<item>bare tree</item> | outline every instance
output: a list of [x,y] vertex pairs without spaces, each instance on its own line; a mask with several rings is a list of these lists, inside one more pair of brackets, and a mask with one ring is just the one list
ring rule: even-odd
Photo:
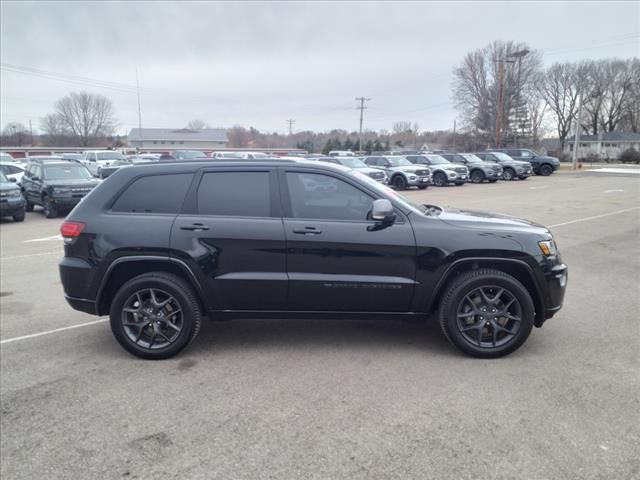
[[194,119],[189,122],[186,126],[187,129],[196,130],[200,130],[205,129],[210,127],[205,121],[198,119]]
[[11,144],[19,147],[25,144],[28,140],[30,135],[28,130],[26,126],[21,123],[17,122],[11,122],[6,124],[4,128],[2,133],[3,139],[3,144]]
[[110,136],[114,133],[116,124],[113,105],[109,99],[101,95],[84,92],[74,92],[56,102],[55,111],[65,128],[69,130],[73,136],[79,140],[82,146],[89,146],[93,140]]
[[555,63],[546,71],[539,84],[539,92],[546,102],[554,117],[561,149],[563,151],[566,139],[572,129],[572,125],[578,111],[578,97],[584,88],[585,80],[585,65],[573,63]]
[[[632,90],[634,79],[634,68],[631,60],[625,61],[615,60],[605,63],[605,75],[606,81],[604,90],[600,92],[593,92],[603,96],[603,102],[602,123],[604,131],[609,132],[615,131],[623,115],[626,98]],[[636,83],[638,78],[635,78]]]
[[520,109],[518,113],[524,115],[522,111],[526,91],[534,85],[541,70],[541,54],[537,51],[531,51],[526,44],[520,43],[496,41],[492,44],[467,54],[460,65],[454,69],[453,92],[453,100],[461,115],[465,127],[478,132],[488,139],[495,133],[500,84],[499,77],[500,61],[508,61],[517,51],[529,50],[528,54],[521,59],[520,68],[520,78],[518,83],[518,64],[515,60],[504,65],[502,116],[502,132],[506,134],[512,127],[509,122],[516,117],[515,112],[520,98]]
[[227,136],[229,140],[229,147],[242,148],[247,147],[249,142],[250,136],[249,132],[245,128],[237,125],[227,130]]
[[623,106],[623,112],[621,122],[622,129],[636,133],[640,133],[640,59],[635,58],[630,61],[631,80],[628,93],[626,96]]

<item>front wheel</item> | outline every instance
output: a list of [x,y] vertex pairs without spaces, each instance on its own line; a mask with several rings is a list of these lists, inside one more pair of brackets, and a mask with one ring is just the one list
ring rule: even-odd
[[493,183],[497,182],[498,179],[492,179],[488,180],[490,182],[488,183]]
[[419,190],[423,190],[427,189],[427,185],[419,185],[418,188]]
[[466,354],[481,358],[497,358],[508,354],[518,349],[527,339],[532,329],[534,321],[534,307],[532,299],[528,291],[516,278],[502,271],[490,269],[482,269],[470,271],[461,275],[447,288],[440,305],[440,322],[442,330],[449,341]]
[[34,209],[34,205],[28,200],[27,199],[26,192],[23,192],[23,196],[25,199],[26,203],[25,208],[26,212],[32,212]]
[[111,305],[110,316],[111,329],[116,340],[128,351],[136,356],[147,359],[164,359],[175,355],[185,348],[198,334],[201,322],[201,315],[199,303],[191,286],[177,276],[160,272],[152,272],[135,277],[124,284],[117,292]]
[[539,174],[543,176],[548,176],[553,172],[553,168],[552,166],[548,164],[543,164],[539,169]]
[[515,172],[513,169],[509,168],[505,168],[503,172],[503,179],[507,181],[509,181],[513,180],[515,176]]
[[52,203],[49,197],[45,196],[43,199],[43,204],[44,214],[46,218],[55,218],[58,216],[58,212],[56,208]]
[[395,175],[397,176],[393,177],[392,182],[393,187],[399,190],[403,190],[407,188],[407,182],[405,178],[401,175]]
[[440,172],[438,172],[433,175],[433,181],[434,185],[439,186],[446,186],[447,184],[447,177],[444,173]]
[[25,219],[25,213],[23,210],[22,212],[17,214],[18,215],[13,215],[13,218],[12,216],[14,222],[23,222]]
[[485,178],[485,176],[483,172],[479,170],[475,170],[471,172],[470,177],[472,183],[482,183]]

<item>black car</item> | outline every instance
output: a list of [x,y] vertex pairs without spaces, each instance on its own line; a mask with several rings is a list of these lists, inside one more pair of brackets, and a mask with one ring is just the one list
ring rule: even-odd
[[511,148],[505,149],[492,149],[491,152],[503,152],[515,160],[526,161],[531,163],[534,172],[538,175],[547,176],[551,174],[560,167],[560,163],[557,158],[548,156],[541,155],[531,149]]
[[15,222],[22,222],[25,218],[25,202],[20,189],[16,184],[15,179],[10,179],[6,177],[4,173],[0,170],[0,217],[12,217]]
[[268,161],[240,162],[211,161],[162,163],[121,169],[109,177],[73,210],[61,227],[65,254],[59,268],[66,299],[74,309],[96,315],[109,315],[114,338],[128,351],[143,358],[167,358],[179,352],[197,336],[203,315],[218,321],[235,317],[367,319],[392,318],[423,320],[436,313],[446,337],[464,352],[477,357],[501,357],[519,348],[535,326],[539,327],[561,309],[568,273],[548,228],[516,218],[415,204],[396,192],[354,169],[318,162]]
[[43,158],[41,159],[29,159],[21,184],[23,195],[26,201],[26,211],[33,211],[34,205],[42,205],[46,218],[56,218],[60,212],[70,210],[101,181],[94,178],[85,166],[72,161],[63,160],[58,158]]
[[532,175],[532,166],[529,162],[514,160],[506,154],[502,152],[476,152],[474,155],[486,162],[491,162],[501,165],[503,169],[503,179],[509,181],[517,178],[523,180]]

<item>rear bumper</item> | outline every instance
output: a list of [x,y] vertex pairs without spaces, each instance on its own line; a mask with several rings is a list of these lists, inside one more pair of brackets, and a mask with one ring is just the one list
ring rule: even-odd
[[77,310],[96,315],[96,310],[95,299],[90,298],[89,285],[91,285],[94,271],[93,267],[83,259],[64,256],[59,263],[59,270],[60,278],[63,288],[65,297],[70,306]]
[[65,295],[65,298],[68,304],[74,309],[88,314],[97,315],[96,310],[96,306],[95,301],[87,299],[82,298],[78,298]]

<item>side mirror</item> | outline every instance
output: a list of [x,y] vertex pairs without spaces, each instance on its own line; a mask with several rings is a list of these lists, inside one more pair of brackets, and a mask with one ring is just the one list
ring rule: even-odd
[[16,183],[17,181],[17,179],[15,178],[9,178],[9,181],[13,183]]
[[374,221],[383,223],[384,224],[392,224],[395,220],[396,216],[394,212],[394,209],[390,201],[386,199],[378,199],[373,202],[372,213],[371,217]]

